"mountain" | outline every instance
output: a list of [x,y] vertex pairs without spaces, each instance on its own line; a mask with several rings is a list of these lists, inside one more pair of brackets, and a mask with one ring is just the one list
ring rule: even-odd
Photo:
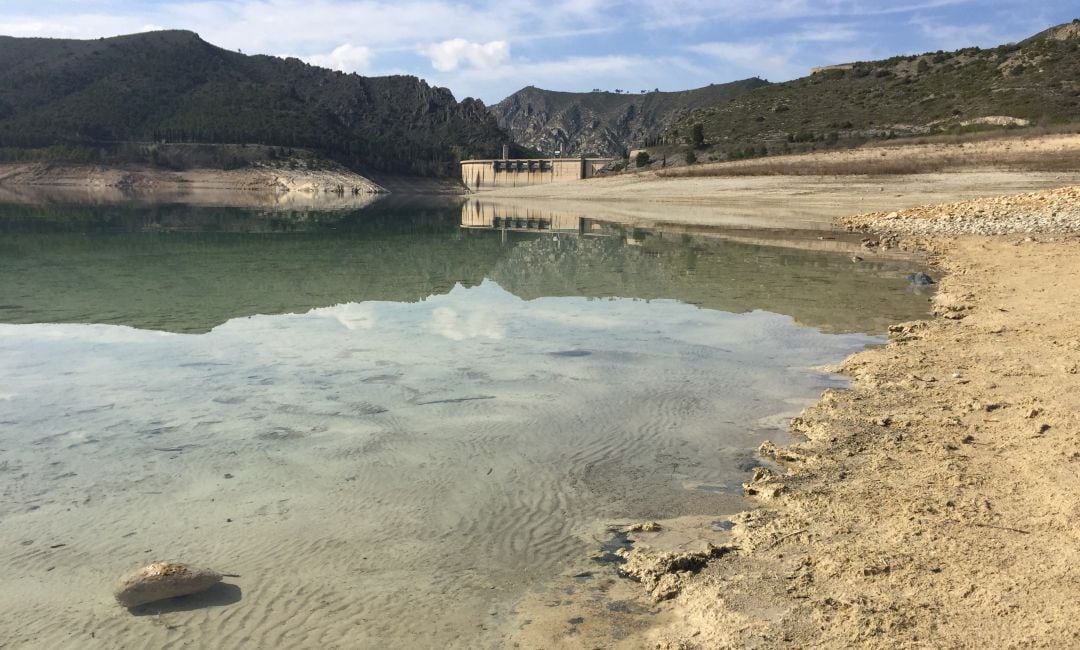
[[697,109],[681,118],[663,134],[666,141],[687,143],[694,126],[701,123],[706,143],[718,158],[862,142],[870,139],[998,127],[1065,124],[1080,120],[1080,20],[1049,29],[1024,41],[988,49],[973,47],[950,52],[941,51],[869,62],[854,62],[816,68],[811,75],[795,80],[761,87],[732,100]]
[[159,31],[88,41],[0,37],[0,147],[25,149],[55,146],[107,148],[118,141],[151,141],[261,144],[311,149],[356,169],[425,175],[456,175],[456,161],[468,157],[495,157],[508,138],[480,100],[466,99],[459,103],[447,89],[432,86],[412,76],[364,77],[315,67],[293,58],[247,56],[211,45],[189,31]]
[[591,154],[605,156],[619,156],[629,149],[643,145],[658,138],[668,126],[693,109],[721,104],[756,88],[767,86],[768,82],[755,78],[680,92],[648,92],[640,94],[627,94],[595,91],[588,93],[558,92],[527,86],[490,108],[500,126],[508,131],[516,142],[548,154],[560,151],[565,155]]

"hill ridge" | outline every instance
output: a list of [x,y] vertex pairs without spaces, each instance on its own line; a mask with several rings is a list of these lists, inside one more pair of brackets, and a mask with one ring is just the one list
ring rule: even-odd
[[700,123],[713,160],[862,143],[870,139],[1032,125],[1052,126],[1080,121],[1080,19],[1049,28],[1023,41],[985,49],[974,47],[823,66],[807,76],[754,89],[725,103],[695,109],[672,124],[663,135],[663,141],[689,146],[692,129]]
[[465,157],[493,157],[509,138],[479,100],[468,98],[458,102],[450,91],[413,76],[366,77],[316,67],[294,58],[242,54],[212,45],[190,30],[166,30],[89,40],[0,37],[0,148],[38,148],[58,145],[88,147],[114,141],[156,141],[260,144],[313,149],[355,169],[395,173],[454,176],[457,161]]

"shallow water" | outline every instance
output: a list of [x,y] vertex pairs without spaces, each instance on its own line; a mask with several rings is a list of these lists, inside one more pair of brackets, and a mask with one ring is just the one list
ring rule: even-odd
[[[852,265],[848,257],[607,226],[575,231],[515,232],[463,227],[458,207],[378,206],[354,213],[280,215],[172,207],[0,208],[0,546],[6,571],[0,639],[37,647],[497,647],[515,600],[590,554],[605,523],[736,511],[755,445],[837,379],[812,370],[874,342],[886,323],[921,316],[927,301],[905,290],[909,262]],[[168,603],[160,616],[132,616],[110,601],[109,584],[124,571],[156,559],[178,559],[240,575],[206,599]]]

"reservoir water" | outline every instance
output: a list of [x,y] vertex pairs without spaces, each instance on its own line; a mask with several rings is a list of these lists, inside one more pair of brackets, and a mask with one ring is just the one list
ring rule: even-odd
[[[378,203],[363,210],[295,213],[169,205],[0,205],[0,564],[4,572],[0,637],[13,647],[499,648],[517,600],[590,556],[607,524],[690,515],[725,515],[747,508],[740,491],[763,438],[783,436],[784,420],[841,380],[816,369],[880,341],[887,324],[924,315],[927,299],[908,290],[904,276],[918,268],[903,259],[851,262],[850,252],[805,250],[785,239],[765,245],[718,233],[644,229],[538,214],[488,217],[469,207]],[[182,560],[235,575],[213,591],[130,614],[111,601],[110,585],[122,573],[155,560]],[[806,248],[829,241],[803,235]]]

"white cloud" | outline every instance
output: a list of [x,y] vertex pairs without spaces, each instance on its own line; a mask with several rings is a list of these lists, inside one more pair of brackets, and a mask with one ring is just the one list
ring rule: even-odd
[[809,24],[790,34],[781,34],[779,40],[806,43],[830,43],[860,41],[866,34],[853,25],[847,24]]
[[462,313],[451,307],[438,307],[433,310],[431,316],[430,330],[435,333],[451,340],[458,341],[477,338],[483,338],[499,340],[505,337],[505,332],[500,319],[501,315],[494,311],[481,309],[466,313]]
[[728,78],[757,75],[772,79],[786,79],[800,76],[804,73],[801,66],[792,63],[792,51],[790,47],[778,48],[767,43],[747,42],[706,42],[687,47],[688,51],[707,56],[728,67],[733,69],[734,75],[729,72],[720,76]]
[[366,302],[364,303],[345,303],[329,307],[311,309],[311,314],[333,318],[346,328],[350,330],[369,330],[374,328],[378,320],[376,312],[376,303]]
[[368,69],[373,55],[372,50],[365,46],[357,46],[350,43],[346,43],[336,48],[328,54],[316,54],[304,58],[309,64],[346,72],[360,72]]
[[580,90],[601,87],[680,89],[760,74],[774,81],[805,75],[812,65],[976,44],[985,46],[1018,39],[1074,14],[1071,0],[1044,0],[1017,11],[1020,0],[772,0],[764,6],[760,0],[485,0],[160,0],[138,3],[127,0],[0,0],[0,35],[86,38],[131,33],[159,27],[194,30],[212,44],[246,53],[287,53],[317,65],[364,74],[407,73],[441,77],[428,80],[450,87],[459,98],[470,94],[494,102],[526,84]]
[[773,0],[765,7],[757,0],[643,0],[641,11],[651,23],[664,27],[689,26],[718,20],[743,24],[795,19],[818,18],[841,16],[850,18],[891,15],[938,9],[974,3],[976,0],[922,0],[882,2],[878,0]]
[[19,37],[40,37],[85,39],[133,33],[161,28],[155,24],[147,24],[146,20],[138,17],[124,17],[114,18],[103,15],[88,14],[73,16],[68,19],[46,16],[40,19],[21,15],[0,15],[0,34]]
[[[1010,35],[1000,29],[1001,25],[994,23],[982,23],[966,25],[953,25],[921,16],[917,16],[911,19],[911,24],[917,27],[930,46],[949,50],[972,46],[994,46],[1010,41]],[[1020,31],[1025,37],[1043,28],[1043,24],[1035,22]],[[1015,29],[1017,25],[1013,24],[1009,26]]]
[[648,68],[652,68],[655,62],[643,57],[615,55],[606,56],[583,56],[544,61],[515,61],[497,68],[477,69],[462,71],[458,78],[476,80],[528,79],[536,83],[561,83],[562,88],[574,88],[587,79],[595,86],[597,80],[605,80],[600,85],[606,87],[612,84],[623,83],[629,78],[636,78]]
[[596,87],[609,91],[620,89],[633,93],[665,83],[669,84],[665,90],[678,90],[692,86],[688,85],[671,86],[672,80],[681,75],[704,80],[697,85],[705,85],[714,79],[712,69],[698,66],[684,58],[674,56],[617,55],[573,56],[551,60],[536,60],[514,59],[494,69],[464,68],[442,75],[434,82],[454,89],[465,88],[492,102],[497,102],[525,85],[534,85],[544,88],[568,91],[588,91]]
[[510,47],[508,42],[499,40],[482,43],[470,42],[460,37],[425,47],[419,51],[430,59],[433,67],[437,70],[446,72],[458,69],[463,62],[467,62],[474,68],[485,70],[491,70],[497,68],[507,62],[510,56]]

